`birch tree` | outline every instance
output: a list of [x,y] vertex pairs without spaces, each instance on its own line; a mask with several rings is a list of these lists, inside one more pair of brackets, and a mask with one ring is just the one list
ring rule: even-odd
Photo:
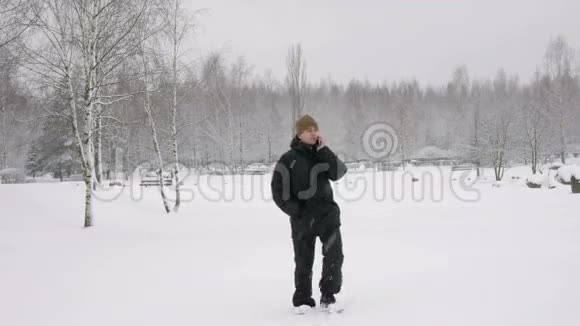
[[291,120],[292,124],[292,134],[296,134],[294,129],[296,122],[300,117],[304,108],[307,88],[306,63],[305,59],[303,57],[303,52],[301,44],[299,43],[289,48],[286,60],[287,73],[286,82],[291,102],[291,110],[292,116]]
[[572,101],[573,88],[575,87],[575,82],[572,75],[572,69],[574,57],[574,52],[562,35],[554,40],[550,41],[545,54],[545,69],[549,80],[544,90],[546,93],[545,102],[551,110],[557,117],[556,122],[556,127],[558,131],[559,153],[561,157],[562,163],[566,164],[566,155],[570,121],[570,116],[569,112]]
[[85,185],[85,199],[84,226],[89,227],[93,225],[92,197],[93,179],[93,171],[92,144],[90,138],[92,131],[92,112],[83,112],[83,107],[79,104],[78,83],[81,78],[81,74],[76,66],[81,58],[77,44],[79,39],[78,25],[72,4],[68,1],[56,1],[44,0],[36,10],[38,38],[34,40],[37,46],[29,44],[25,47],[26,51],[27,68],[35,73],[41,85],[47,86],[54,90],[52,93],[54,97],[62,97],[67,105],[67,110],[63,113],[54,112],[45,107],[44,110],[53,115],[62,117],[70,121],[82,168]]
[[245,59],[240,58],[227,69],[223,57],[219,54],[214,54],[206,60],[203,70],[205,89],[209,107],[208,118],[204,121],[205,127],[203,130],[204,134],[215,144],[224,156],[224,160],[233,167],[236,168],[243,166],[243,156],[239,155],[236,160],[236,154],[240,154],[239,150],[243,148],[242,118],[246,106],[245,99],[245,91],[252,68],[246,64]]
[[542,87],[540,73],[536,72],[533,83],[528,91],[526,102],[522,107],[522,113],[521,111],[523,125],[525,150],[526,160],[530,162],[531,167],[533,174],[541,172],[541,164],[548,148],[550,141],[550,128],[551,120],[543,98],[541,89]]
[[180,86],[180,60],[183,53],[183,46],[184,42],[194,27],[193,23],[194,19],[193,15],[188,15],[186,10],[182,6],[182,0],[172,0],[167,2],[164,11],[164,16],[165,24],[164,33],[165,39],[169,42],[170,52],[170,62],[171,80],[170,84],[171,92],[170,121],[171,127],[170,131],[171,149],[173,160],[173,173],[175,184],[175,201],[174,212],[178,211],[181,203],[180,196],[180,179],[179,172],[180,166],[179,162],[178,133],[181,128],[178,127],[178,113],[179,101],[181,97],[178,93]]
[[[150,42],[145,41],[140,44],[139,55],[142,67],[142,80],[143,90],[142,105],[147,119],[149,130],[151,134],[155,156],[157,163],[157,169],[159,184],[159,188],[162,201],[166,213],[170,213],[170,208],[165,190],[164,177],[164,161],[162,155],[157,123],[153,114],[153,102],[150,95],[156,91],[157,87],[152,79],[156,74],[151,68],[152,62],[159,62],[159,50],[153,45],[148,46]],[[140,32],[144,39],[146,34],[147,35],[152,33],[150,27],[145,24],[141,27]],[[155,43],[153,39],[150,43]]]
[[511,128],[513,123],[513,117],[510,112],[503,111],[505,112],[498,112],[491,115],[484,121],[482,130],[483,134],[483,142],[482,151],[480,155],[483,159],[489,162],[493,169],[496,181],[501,181],[508,166],[513,149],[512,138],[512,132]]
[[38,36],[25,46],[29,69],[35,73],[41,83],[55,89],[55,96],[62,96],[68,102],[68,112],[61,114],[49,112],[70,120],[80,157],[85,185],[85,204],[84,227],[93,226],[92,198],[95,170],[94,141],[95,131],[100,131],[103,126],[95,125],[96,105],[109,105],[112,97],[100,97],[100,92],[120,64],[133,54],[140,41],[134,34],[135,26],[142,21],[145,13],[150,8],[148,0],[123,1],[119,0],[68,0],[64,1],[50,0],[42,0],[34,11],[38,21],[36,25]]

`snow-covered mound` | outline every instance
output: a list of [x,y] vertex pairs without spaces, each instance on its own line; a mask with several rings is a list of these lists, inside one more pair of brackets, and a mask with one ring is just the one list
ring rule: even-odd
[[427,146],[420,149],[413,153],[413,157],[426,158],[445,157],[449,156],[453,156],[455,153],[449,150],[442,149],[438,147],[434,146]]
[[545,184],[546,176],[541,174],[534,174],[526,179],[526,184],[531,188],[541,188],[543,183],[544,184]]
[[557,174],[557,180],[565,184],[570,184],[572,175],[576,177],[576,179],[580,179],[580,166],[576,165],[567,165],[558,169]]

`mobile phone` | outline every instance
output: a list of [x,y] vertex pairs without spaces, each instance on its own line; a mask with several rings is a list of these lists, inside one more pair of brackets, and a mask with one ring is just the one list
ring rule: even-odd
[[320,146],[320,140],[318,137],[315,143],[315,146],[318,147]]

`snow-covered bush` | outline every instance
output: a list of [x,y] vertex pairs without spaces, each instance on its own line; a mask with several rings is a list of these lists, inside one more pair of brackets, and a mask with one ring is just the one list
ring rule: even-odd
[[0,172],[0,177],[1,183],[6,184],[24,183],[25,182],[25,178],[24,173],[20,169],[12,168],[7,168],[1,171]]
[[571,179],[573,175],[577,178],[575,179],[580,179],[580,166],[574,165],[567,165],[558,169],[556,179],[560,182],[567,185],[570,185]]
[[544,183],[544,179],[545,179],[544,175],[540,174],[534,174],[526,179],[526,185],[531,188],[541,188]]

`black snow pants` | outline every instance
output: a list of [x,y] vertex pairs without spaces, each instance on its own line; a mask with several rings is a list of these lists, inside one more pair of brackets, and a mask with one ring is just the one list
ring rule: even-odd
[[322,275],[319,286],[321,293],[327,295],[339,293],[342,285],[342,267],[344,258],[342,248],[342,241],[340,229],[340,223],[339,210],[332,210],[321,216],[302,216],[299,218],[291,217],[292,237],[294,250],[295,270],[294,276],[295,284],[295,291],[292,302],[296,305],[312,297],[312,271],[315,255],[315,245],[317,236],[321,241],[323,258]]

